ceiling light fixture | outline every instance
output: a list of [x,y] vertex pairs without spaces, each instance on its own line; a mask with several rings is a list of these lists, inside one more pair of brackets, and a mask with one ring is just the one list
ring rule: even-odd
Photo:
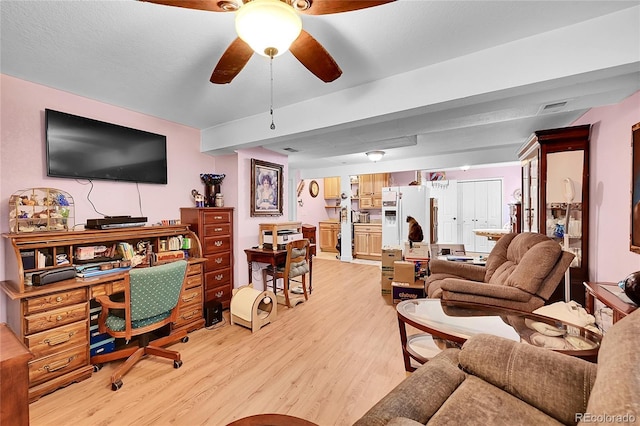
[[287,51],[300,34],[302,27],[301,19],[292,6],[279,0],[253,0],[240,7],[236,14],[235,25],[238,36],[244,41],[258,54],[272,58],[280,55]]
[[376,151],[372,151],[366,152],[367,157],[372,161],[375,162],[379,161],[385,154],[385,152],[380,150],[374,150]]

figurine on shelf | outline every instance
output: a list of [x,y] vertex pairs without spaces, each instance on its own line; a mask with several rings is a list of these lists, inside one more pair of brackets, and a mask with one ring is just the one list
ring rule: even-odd
[[194,199],[196,207],[204,207],[204,196],[196,190],[194,189],[192,189],[191,193]]

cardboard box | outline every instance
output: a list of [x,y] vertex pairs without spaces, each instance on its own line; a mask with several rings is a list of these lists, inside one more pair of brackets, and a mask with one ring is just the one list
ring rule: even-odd
[[405,261],[413,262],[415,266],[415,270],[416,278],[420,278],[424,277],[428,275],[429,258],[418,258],[410,257],[405,259]]
[[393,278],[393,271],[384,271],[383,269],[381,276],[381,293],[384,294],[389,295],[391,294]]
[[412,283],[415,281],[415,266],[414,262],[406,261],[394,261],[394,268],[393,281],[397,282]]
[[404,300],[414,299],[425,298],[425,284],[423,280],[418,280],[412,283],[394,282],[392,284],[392,298],[394,305]]
[[409,257],[418,258],[430,258],[429,251],[429,244],[421,242],[422,243],[411,243],[411,248],[409,242],[405,242],[405,246],[404,249],[403,254],[405,258]]
[[382,268],[385,269],[386,268],[393,269],[393,265],[395,261],[399,261],[403,260],[402,254],[402,250],[399,248],[394,248],[386,247],[382,249],[382,254],[381,258],[382,264]]

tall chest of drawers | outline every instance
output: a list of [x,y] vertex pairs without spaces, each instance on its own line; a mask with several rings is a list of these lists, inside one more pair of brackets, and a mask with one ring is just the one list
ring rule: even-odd
[[223,308],[229,308],[233,285],[233,269],[234,265],[233,254],[233,208],[203,207],[205,208],[181,208],[181,224],[188,225],[192,232],[197,234],[201,242],[203,251],[202,255],[206,260],[204,267],[204,285],[205,291],[204,298],[205,302],[216,301],[222,302]]

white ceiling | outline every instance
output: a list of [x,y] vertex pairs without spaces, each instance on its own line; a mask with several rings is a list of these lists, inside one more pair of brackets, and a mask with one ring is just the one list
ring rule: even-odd
[[[303,16],[303,27],[328,50],[344,72],[334,83],[321,83],[288,52],[274,60],[274,95],[276,131],[269,130],[269,62],[256,54],[229,85],[215,85],[208,82],[214,65],[235,36],[233,13],[216,13],[130,1],[0,1],[2,73],[203,130],[203,151],[219,155],[241,148],[261,146],[282,153],[298,150],[289,156],[289,168],[305,170],[308,176],[332,175],[347,166],[354,173],[370,170],[431,169],[514,161],[517,147],[535,130],[566,126],[591,107],[617,103],[640,88],[640,41],[627,39],[639,37],[640,1],[446,1],[402,0],[369,9],[332,15]],[[529,73],[513,72],[513,81],[500,75],[501,70],[524,65],[531,59],[535,65]],[[376,165],[367,162],[364,151],[383,148],[388,154]],[[425,79],[456,61],[466,64],[457,76],[451,73]],[[570,35],[582,31],[594,37],[595,43],[572,40]],[[566,100],[565,106],[542,111],[543,106]],[[429,90],[423,101],[414,99],[418,90]],[[557,55],[552,62],[545,56],[549,51]],[[599,38],[610,44],[597,47]],[[631,25],[614,25],[631,20]]]

